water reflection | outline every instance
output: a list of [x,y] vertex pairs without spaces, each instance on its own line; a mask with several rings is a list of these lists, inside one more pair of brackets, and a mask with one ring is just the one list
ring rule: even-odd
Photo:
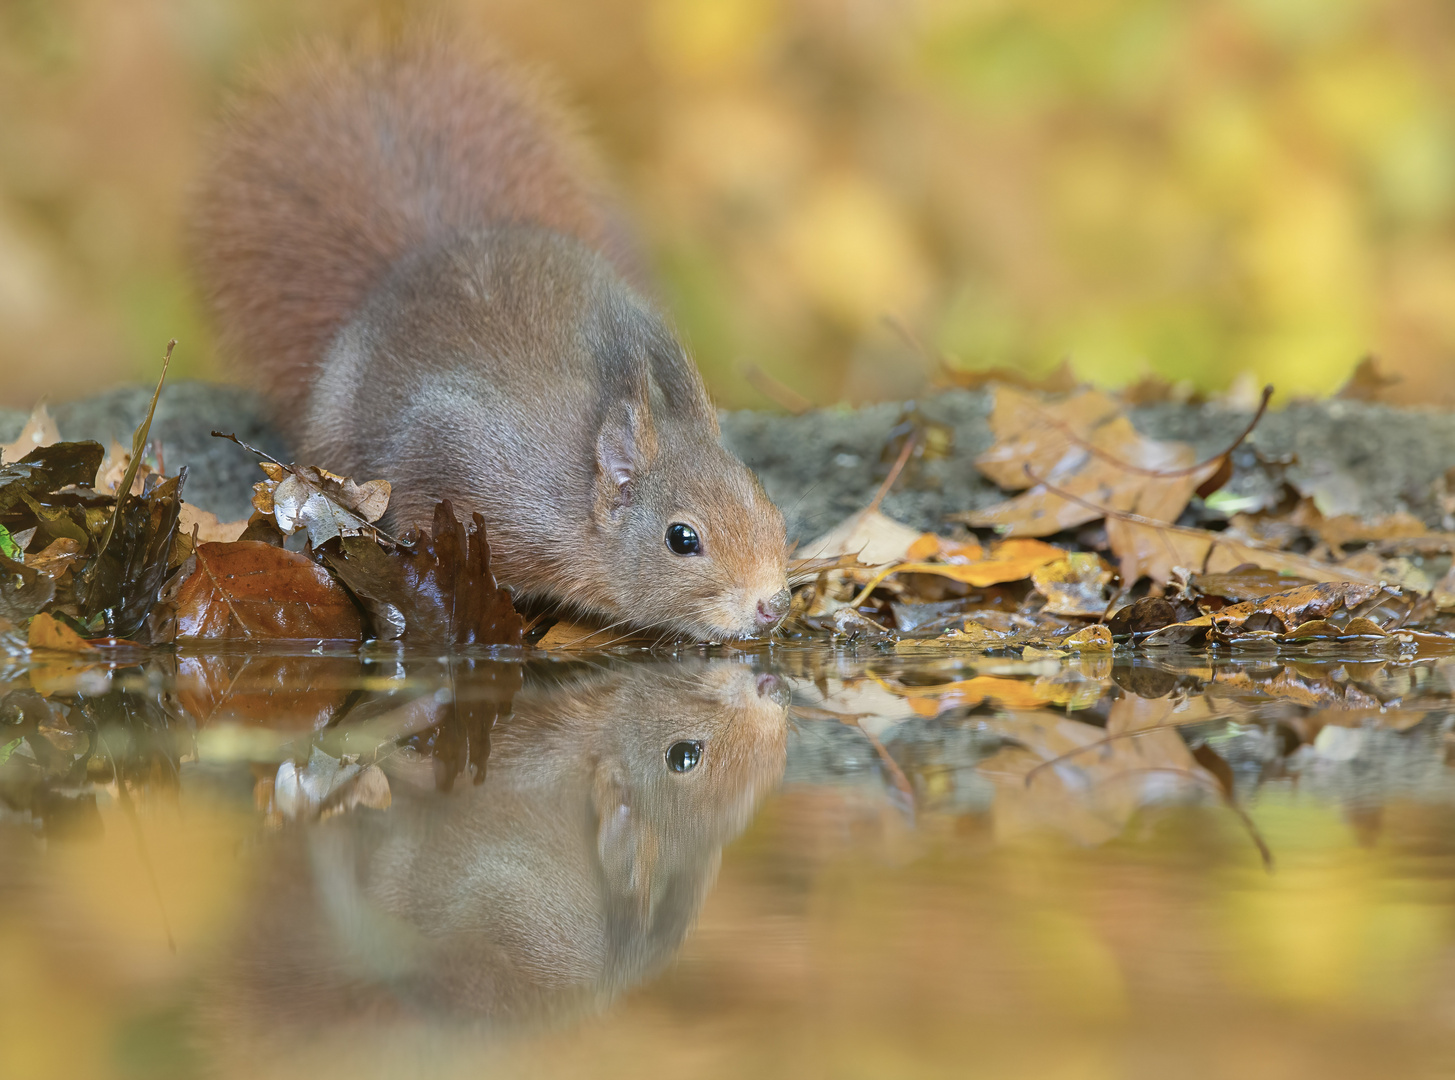
[[[440,793],[433,762],[416,754],[395,754],[382,760],[393,800],[386,815],[341,812],[308,829],[286,828],[271,847],[217,991],[228,1007],[222,1029],[275,1049],[285,1032],[309,1032],[319,1026],[423,1012],[530,1026],[603,1007],[615,994],[660,970],[684,940],[716,871],[722,845],[739,833],[783,770],[787,716],[777,678],[737,666],[588,669],[526,684],[515,696],[512,714],[495,727],[484,775],[448,794]],[[694,748],[693,761],[683,761],[683,744]]]
[[514,663],[401,656],[121,655],[0,667],[0,1076],[680,1074],[687,1059],[716,1074],[822,1075],[960,1073],[973,1058],[991,1075],[1358,1075],[1373,1061],[1419,1076],[1455,1044],[1455,786],[1446,751],[1455,727],[1450,659],[1190,656],[1013,659],[800,650],[718,659]]

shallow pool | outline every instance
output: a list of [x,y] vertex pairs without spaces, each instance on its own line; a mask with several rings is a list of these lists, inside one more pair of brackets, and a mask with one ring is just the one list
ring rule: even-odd
[[525,660],[362,653],[107,654],[84,659],[0,660],[0,1055],[2,1077],[1066,1077],[1429,1077],[1455,1074],[1455,775],[1448,764],[1455,660],[1430,658],[1150,655],[1037,660],[780,648]]

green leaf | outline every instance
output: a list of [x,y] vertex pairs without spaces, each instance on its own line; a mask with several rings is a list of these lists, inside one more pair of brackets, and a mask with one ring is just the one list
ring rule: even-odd
[[23,552],[10,533],[4,526],[0,524],[0,555],[18,562],[23,561]]

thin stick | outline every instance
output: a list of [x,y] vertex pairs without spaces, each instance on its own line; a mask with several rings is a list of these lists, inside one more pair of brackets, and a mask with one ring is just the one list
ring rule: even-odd
[[793,415],[801,415],[814,409],[814,403],[810,400],[765,372],[755,364],[744,363],[739,366],[740,373],[751,386],[770,400]]
[[914,431],[909,434],[894,464],[870,503],[862,513],[866,515],[877,511],[883,500],[899,477],[918,439],[918,432]]

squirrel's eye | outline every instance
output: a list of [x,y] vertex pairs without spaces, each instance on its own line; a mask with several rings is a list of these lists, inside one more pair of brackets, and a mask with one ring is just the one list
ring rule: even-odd
[[701,544],[697,533],[692,527],[684,523],[674,523],[668,526],[666,534],[666,543],[670,550],[679,555],[692,555],[700,552]]
[[667,765],[672,772],[685,773],[696,767],[701,761],[703,745],[698,741],[680,741],[671,745],[666,752]]

